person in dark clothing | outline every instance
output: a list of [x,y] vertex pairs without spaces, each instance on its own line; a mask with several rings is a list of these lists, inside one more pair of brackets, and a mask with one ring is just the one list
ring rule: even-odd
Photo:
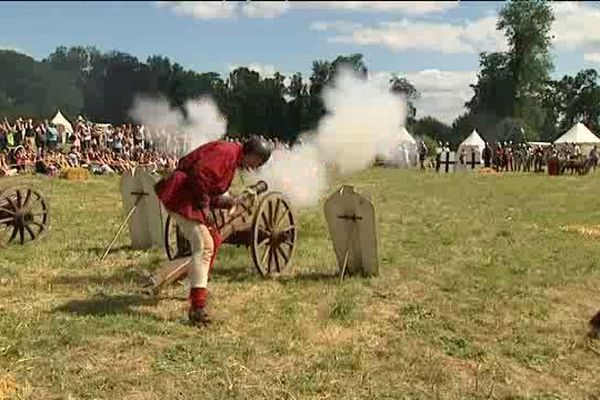
[[484,167],[488,168],[491,166],[491,162],[493,154],[488,142],[485,142],[485,147],[482,152],[482,156],[484,163]]

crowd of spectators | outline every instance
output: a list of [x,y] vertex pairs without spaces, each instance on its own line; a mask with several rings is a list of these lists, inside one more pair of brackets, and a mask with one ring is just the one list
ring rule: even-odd
[[151,165],[157,170],[174,168],[178,156],[185,151],[185,137],[172,135],[160,137],[159,133],[148,130],[142,125],[122,125],[114,127],[108,124],[96,124],[79,117],[72,127],[72,132],[63,125],[56,125],[47,120],[37,121],[30,119],[18,118],[11,122],[6,117],[0,124],[0,176],[32,172],[54,175],[63,169],[79,167],[88,169],[95,174],[119,173],[138,165]]
[[[150,129],[142,125],[130,124],[115,126],[90,122],[79,116],[72,127],[72,132],[63,125],[56,125],[47,120],[37,121],[31,119],[17,118],[10,122],[6,117],[0,124],[0,176],[14,175],[24,173],[39,173],[49,175],[55,175],[67,168],[84,168],[95,174],[121,173],[134,167],[142,165],[155,172],[170,171],[176,168],[178,159],[190,150],[190,137],[184,133]],[[281,141],[270,140],[275,148],[287,147]],[[225,140],[236,141],[241,139],[225,137]]]

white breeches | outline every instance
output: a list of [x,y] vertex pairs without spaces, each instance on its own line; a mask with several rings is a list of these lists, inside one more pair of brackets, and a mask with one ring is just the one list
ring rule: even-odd
[[191,288],[207,288],[211,260],[214,252],[214,243],[211,234],[206,226],[195,221],[189,220],[180,215],[175,213],[171,213],[181,231],[191,245],[192,255],[192,259],[189,277]]

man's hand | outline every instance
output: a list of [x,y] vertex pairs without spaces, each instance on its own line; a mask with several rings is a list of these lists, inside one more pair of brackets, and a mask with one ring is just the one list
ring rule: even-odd
[[257,192],[253,189],[249,188],[247,188],[243,190],[241,197],[248,199],[250,199],[250,204],[253,205],[254,205],[258,196]]
[[228,215],[230,215],[230,216],[235,213],[235,212],[239,207],[241,203],[242,205],[242,198],[240,197],[232,197],[231,199],[230,206],[228,211]]

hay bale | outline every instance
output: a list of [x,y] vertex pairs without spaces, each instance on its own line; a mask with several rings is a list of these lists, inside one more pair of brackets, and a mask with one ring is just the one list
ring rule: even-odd
[[500,174],[499,172],[492,168],[486,167],[482,168],[481,167],[478,171],[478,175],[485,176],[499,176]]
[[60,174],[60,178],[69,180],[80,181],[84,181],[90,179],[90,174],[87,169],[79,168],[67,168],[62,170]]

